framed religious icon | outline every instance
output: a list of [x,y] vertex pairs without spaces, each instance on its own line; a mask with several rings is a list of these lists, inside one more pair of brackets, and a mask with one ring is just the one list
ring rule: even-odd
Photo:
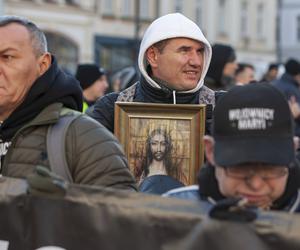
[[155,175],[163,175],[168,176],[173,179],[184,185],[188,185],[195,184],[197,174],[204,161],[204,156],[203,139],[205,128],[205,105],[195,105],[163,104],[128,102],[116,102],[115,107],[115,134],[124,148],[125,154],[128,160],[130,169],[139,184],[148,177]]

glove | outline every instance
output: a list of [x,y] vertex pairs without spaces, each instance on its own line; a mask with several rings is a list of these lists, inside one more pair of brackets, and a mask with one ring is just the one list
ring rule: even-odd
[[35,195],[49,196],[62,197],[64,196],[68,187],[68,183],[61,177],[52,172],[48,168],[41,166],[37,166],[34,173],[30,175],[27,177],[28,187],[28,193]]
[[245,199],[241,198],[227,198],[229,199],[225,199],[221,200],[214,205],[209,212],[209,217],[214,218],[222,220],[227,220],[241,222],[250,222],[256,219],[257,217],[256,209],[253,207],[246,207],[245,204],[246,204]]

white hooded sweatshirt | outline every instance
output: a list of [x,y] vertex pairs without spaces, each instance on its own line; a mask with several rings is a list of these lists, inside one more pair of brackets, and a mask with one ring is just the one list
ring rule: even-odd
[[147,67],[149,64],[146,59],[145,54],[146,51],[149,47],[158,42],[166,39],[179,37],[184,38],[189,38],[204,43],[204,53],[203,68],[201,76],[197,85],[195,88],[187,91],[178,91],[178,93],[193,93],[200,89],[203,85],[205,76],[208,70],[211,59],[212,54],[212,50],[210,45],[208,41],[207,41],[199,27],[192,21],[183,15],[179,13],[174,13],[172,14],[168,14],[157,19],[150,25],[146,31],[142,40],[139,53],[138,62],[139,68],[141,73],[149,84],[154,87],[160,89],[161,87],[148,75],[147,71]]

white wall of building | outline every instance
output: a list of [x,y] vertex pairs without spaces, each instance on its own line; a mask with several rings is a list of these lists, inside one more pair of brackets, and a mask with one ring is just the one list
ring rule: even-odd
[[79,50],[79,61],[90,61],[93,56],[94,51],[91,45],[93,40],[93,32],[91,29],[93,22],[93,18],[90,17],[89,12],[83,11],[79,11],[75,9],[68,9],[62,6],[58,9],[56,5],[50,4],[38,5],[34,3],[22,2],[13,1],[11,4],[7,4],[5,11],[7,14],[18,15],[26,17],[34,22],[41,28],[45,31],[48,31],[60,34],[73,41],[78,46]]
[[[162,15],[176,11],[176,7],[181,9],[182,13],[196,22],[198,21],[200,26],[207,38],[212,44],[218,42],[226,43],[231,45],[237,50],[238,60],[252,63],[260,67],[261,64],[267,64],[276,60],[276,22],[277,0],[183,0],[159,0],[159,14]],[[52,31],[66,36],[77,44],[79,49],[79,62],[92,62],[94,59],[95,48],[94,47],[94,39],[96,35],[120,38],[128,38],[133,39],[135,35],[134,12],[134,0],[98,0],[76,1],[81,4],[81,8],[63,5],[61,0],[59,6],[52,4],[48,4],[41,0],[26,1],[18,0],[6,0],[7,6],[4,13],[20,15],[23,15],[31,19],[47,31]],[[149,24],[156,16],[156,5],[157,0],[142,0],[144,5],[148,3],[146,17],[141,17],[140,34],[140,38]],[[247,35],[241,35],[241,7],[244,1],[247,5]],[[261,23],[261,31],[259,35],[257,22],[258,18],[258,7],[261,3],[263,7],[263,13]],[[291,27],[293,22],[288,15],[282,19]],[[197,6],[201,6],[201,13],[196,13]],[[224,1],[224,9],[220,9],[220,2]],[[201,15],[201,20],[197,20],[197,16]],[[111,10],[106,9],[111,3]],[[294,37],[285,40],[293,41]],[[294,0],[294,2],[299,2],[299,0]]]
[[283,0],[282,5],[281,15],[280,32],[280,45],[282,53],[282,62],[286,61],[290,57],[300,60],[300,38],[298,33],[300,32],[300,0]]
[[4,13],[4,0],[0,0],[0,15],[3,15]]

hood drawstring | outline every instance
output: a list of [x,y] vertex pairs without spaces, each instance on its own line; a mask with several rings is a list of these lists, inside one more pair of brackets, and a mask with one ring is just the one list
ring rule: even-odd
[[173,104],[176,104],[176,92],[177,91],[173,90]]

